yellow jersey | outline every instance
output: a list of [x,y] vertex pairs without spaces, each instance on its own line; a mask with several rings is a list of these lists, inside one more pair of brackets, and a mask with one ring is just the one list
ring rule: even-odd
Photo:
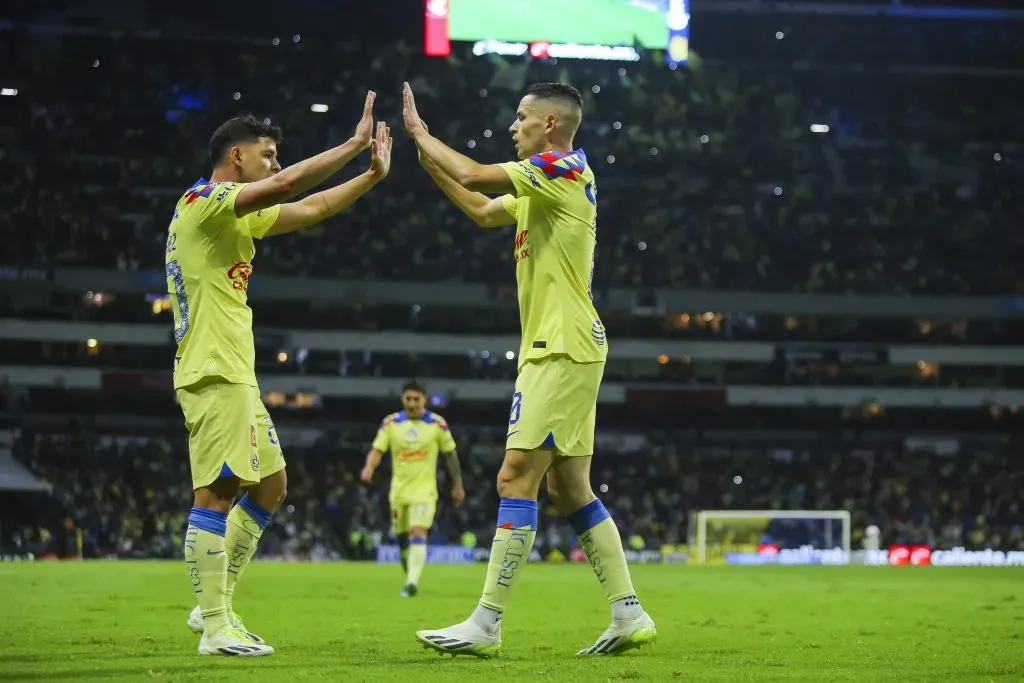
[[517,222],[513,254],[515,260],[522,335],[518,366],[520,371],[525,363],[555,354],[565,355],[579,363],[602,362],[607,359],[607,342],[605,328],[593,304],[591,291],[596,243],[596,192],[595,177],[581,148],[568,153],[550,151],[535,155],[526,160],[501,164],[517,190],[515,194],[501,197],[504,208]]
[[382,421],[372,444],[373,448],[383,453],[391,452],[393,471],[389,498],[392,503],[409,504],[436,501],[438,497],[436,474],[438,454],[455,452],[456,445],[446,421],[440,416],[427,410],[421,419],[410,418],[404,411],[388,415]]
[[168,292],[174,319],[174,337],[177,344],[174,371],[174,389],[186,387],[206,377],[217,376],[228,382],[257,386],[255,374],[255,352],[252,329],[252,312],[247,303],[247,291],[255,249],[253,239],[263,237],[276,221],[280,211],[279,205],[238,218],[234,211],[235,199],[246,183],[212,183],[200,178],[178,201],[169,227],[166,245],[165,268]]

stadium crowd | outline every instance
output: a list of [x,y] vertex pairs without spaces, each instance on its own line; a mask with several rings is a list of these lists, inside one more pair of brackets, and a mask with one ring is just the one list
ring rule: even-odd
[[[207,170],[206,141],[219,121],[241,112],[259,112],[285,128],[282,157],[289,164],[348,138],[366,88],[378,90],[377,114],[397,124],[400,82],[410,78],[433,131],[481,161],[504,161],[513,152],[507,132],[523,84],[539,80],[571,80],[586,94],[587,116],[579,139],[596,171],[600,188],[599,249],[595,286],[638,285],[796,291],[924,292],[942,294],[1019,294],[1022,206],[1017,195],[1024,167],[1016,157],[1022,137],[1021,90],[1000,79],[922,69],[847,69],[833,61],[795,70],[789,61],[693,63],[690,68],[671,70],[652,55],[636,63],[522,61],[494,56],[473,58],[460,46],[450,60],[427,59],[406,43],[368,58],[362,45],[342,42],[326,44],[297,35],[268,39],[209,40],[97,35],[34,36],[14,30],[4,35],[0,50],[11,74],[21,74],[17,96],[0,98],[0,162],[15,171],[0,187],[0,231],[14,238],[5,245],[4,263],[45,267],[68,265],[160,270],[169,211],[176,198]],[[412,147],[400,141],[389,186],[357,204],[350,213],[302,234],[268,240],[258,248],[258,273],[414,280],[512,281],[511,237],[478,230],[452,208],[416,166]],[[327,113],[311,112],[311,104],[329,105]],[[826,57],[835,46],[815,45]]]
[[[856,549],[867,524],[879,525],[883,543],[923,543],[938,547],[1024,549],[1019,495],[1024,476],[1013,461],[1021,446],[1018,438],[998,442],[964,441],[956,455],[936,455],[908,442],[846,442],[826,436],[785,446],[753,446],[742,442],[704,443],[686,434],[664,434],[651,440],[651,447],[635,451],[641,441],[622,438],[618,451],[599,452],[592,477],[627,542],[636,549],[688,543],[692,512],[703,509],[850,510]],[[184,438],[104,437],[84,427],[71,434],[21,432],[14,455],[54,487],[51,498],[38,506],[45,512],[34,525],[4,526],[3,553],[112,555],[126,557],[177,557],[191,495]],[[260,543],[263,557],[325,559],[374,557],[377,544],[388,541],[387,466],[383,466],[372,486],[360,484],[358,474],[373,428],[336,430],[310,446],[286,448],[290,495]],[[446,475],[441,473],[440,504],[430,543],[462,543],[466,532],[482,547],[489,545],[497,500],[494,478],[501,450],[500,435],[456,428],[468,495],[462,509],[448,505]],[[567,523],[543,503],[537,550],[568,552],[577,542]],[[838,526],[829,540],[820,525],[775,524],[766,530],[784,548],[808,543],[838,543]],[[736,529],[733,536],[720,532],[718,541],[759,542],[763,526]]]

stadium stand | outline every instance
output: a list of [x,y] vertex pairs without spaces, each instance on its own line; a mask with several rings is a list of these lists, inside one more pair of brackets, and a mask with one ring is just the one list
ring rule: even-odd
[[[0,551],[5,554],[176,557],[189,497],[184,431],[169,386],[170,326],[161,268],[171,204],[206,168],[206,141],[218,122],[241,111],[258,113],[285,127],[284,160],[295,161],[347,136],[365,88],[379,89],[378,112],[399,112],[398,84],[411,78],[433,131],[484,161],[504,160],[510,149],[505,130],[524,82],[571,79],[587,94],[588,120],[581,134],[602,184],[595,293],[614,342],[601,418],[605,440],[595,477],[632,548],[687,545],[694,509],[851,509],[857,543],[866,524],[879,525],[884,542],[1024,550],[1019,510],[1023,294],[1022,97],[1013,31],[997,22],[936,23],[910,33],[894,18],[848,18],[821,32],[819,17],[708,14],[690,68],[670,70],[654,54],[628,64],[474,57],[465,46],[448,60],[428,60],[407,42],[366,58],[366,44],[258,32],[228,37],[165,31],[7,25],[0,34],[0,75],[17,96],[0,97],[0,164],[13,171],[0,185],[0,386],[12,457],[53,489],[4,504]],[[478,231],[447,204],[416,165],[411,145],[401,145],[387,189],[319,228],[259,245],[251,294],[256,318],[258,372],[289,458],[289,502],[262,540],[267,557],[371,558],[386,526],[386,490],[357,484],[360,458],[405,377],[427,377],[433,406],[449,418],[468,462],[469,505],[439,512],[436,541],[458,543],[470,531],[486,546],[494,519],[493,475],[514,364],[504,353],[517,347],[510,233]],[[575,537],[548,512],[537,549],[569,553]],[[799,545],[802,532],[778,527],[775,538]],[[947,61],[935,62],[933,45],[949,46]]]

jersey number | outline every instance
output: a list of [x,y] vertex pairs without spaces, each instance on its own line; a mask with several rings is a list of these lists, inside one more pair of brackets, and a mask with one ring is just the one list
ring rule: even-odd
[[513,396],[513,402],[511,407],[509,424],[514,425],[519,421],[521,414],[522,392],[515,392]]
[[185,285],[179,262],[175,260],[166,264],[165,271],[168,282],[168,290],[171,294],[173,316],[175,325],[174,330],[175,341],[180,344],[189,330],[189,304],[185,290]]

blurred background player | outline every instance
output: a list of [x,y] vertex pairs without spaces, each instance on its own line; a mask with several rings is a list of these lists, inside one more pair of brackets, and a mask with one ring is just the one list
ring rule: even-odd
[[[274,650],[248,631],[233,610],[234,587],[254,553],[259,538],[286,494],[285,463],[273,424],[262,401],[255,375],[255,352],[247,290],[255,251],[253,239],[289,233],[315,224],[345,209],[385,177],[389,171],[391,144],[388,128],[381,122],[373,139],[373,93],[369,92],[353,138],[341,145],[282,170],[276,153],[281,131],[252,117],[236,117],[219,126],[210,140],[211,178],[198,180],[178,201],[168,232],[165,260],[168,290],[174,314],[175,355],[174,384],[189,433],[189,449],[194,498],[184,542],[185,557],[198,604],[186,623],[201,635],[199,654],[255,656],[272,654]],[[281,203],[320,184],[370,146],[371,168],[350,181],[293,203]],[[248,490],[235,505],[235,499],[241,486]]]
[[452,484],[451,496],[454,506],[460,506],[466,498],[455,441],[444,418],[426,409],[426,390],[415,382],[409,382],[402,387],[402,411],[386,416],[381,423],[361,473],[362,482],[369,483],[386,452],[392,454],[392,477],[389,495],[392,529],[398,543],[403,571],[406,577],[401,597],[417,596],[419,580],[427,559],[427,538],[434,519],[438,495],[436,473],[438,454],[443,453]]
[[[445,629],[419,631],[415,636],[426,646],[446,653],[491,656],[501,648],[500,622],[513,584],[528,560],[537,531],[539,487],[546,474],[550,499],[571,523],[612,607],[612,623],[593,645],[576,654],[615,654],[655,641],[655,625],[635,595],[617,527],[589,484],[598,394],[607,355],[605,328],[593,305],[591,290],[596,242],[596,190],[594,174],[582,149],[573,149],[573,140],[582,120],[582,96],[573,86],[559,83],[543,83],[528,87],[510,129],[519,161],[482,166],[433,138],[419,117],[411,87],[405,83],[403,116],[406,129],[418,146],[421,162],[445,194],[482,228],[517,225],[514,249],[522,336],[518,372],[509,421],[504,460],[496,481],[501,504],[483,594],[470,619]],[[491,199],[483,192],[503,195]]]

